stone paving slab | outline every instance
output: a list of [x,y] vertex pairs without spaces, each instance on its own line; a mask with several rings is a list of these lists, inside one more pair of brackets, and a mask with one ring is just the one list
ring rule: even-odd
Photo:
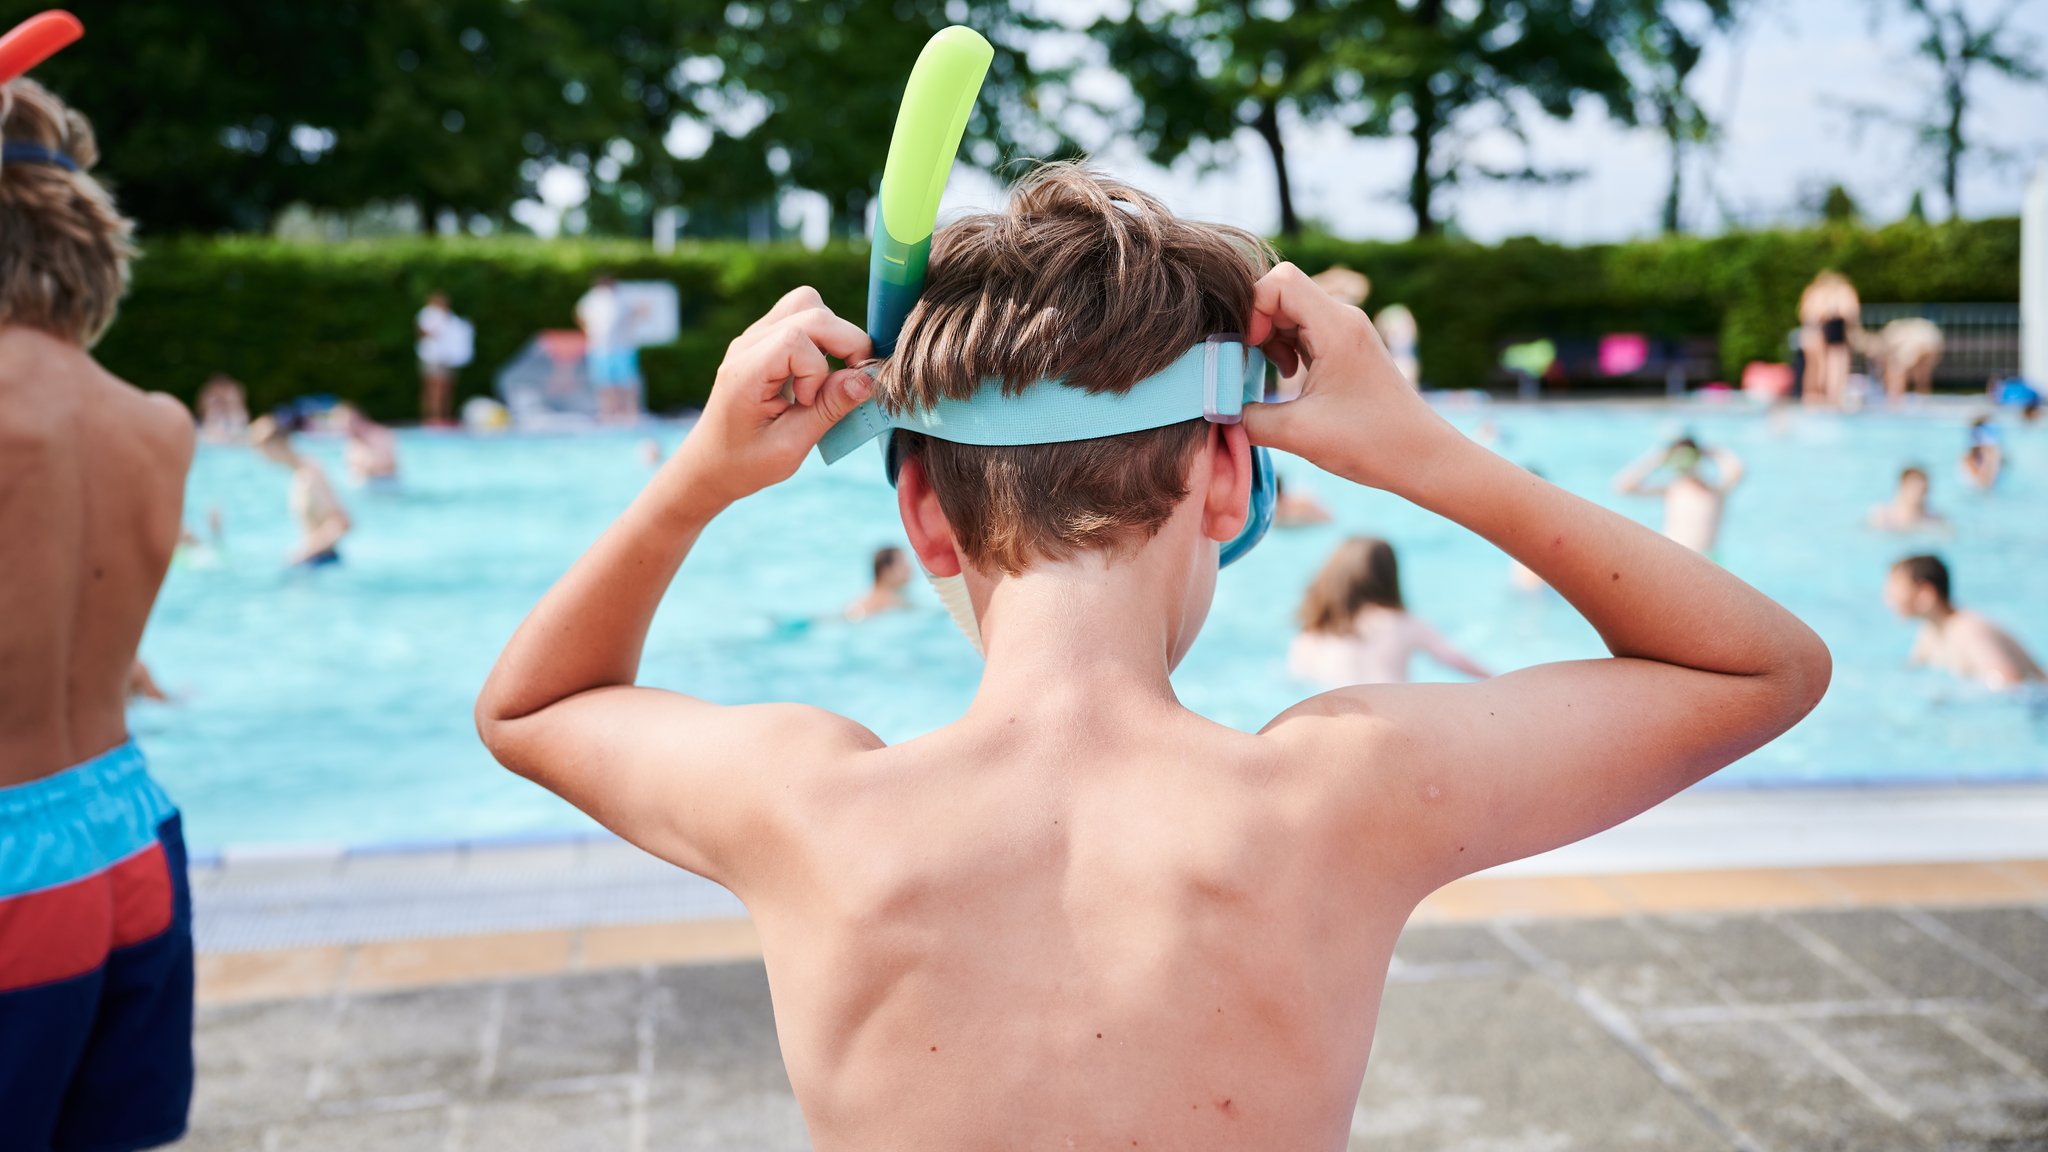
[[[2048,903],[2000,907],[1696,914],[1409,927],[1399,945],[1350,1148],[1412,1152],[1935,1152],[2048,1150],[2048,952]],[[778,1053],[764,969],[753,960],[545,976],[386,992],[340,989],[322,997],[210,1005],[199,1016],[200,1086],[187,1148],[201,1152],[285,1152],[331,1149],[552,1152],[801,1152],[809,1147]]]

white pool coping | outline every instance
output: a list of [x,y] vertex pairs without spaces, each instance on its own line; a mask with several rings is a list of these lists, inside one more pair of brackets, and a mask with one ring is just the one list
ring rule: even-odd
[[1575,844],[1492,870],[1499,874],[1544,875],[1996,860],[2048,856],[2048,782],[2031,783],[1831,788],[1712,789],[1685,793],[1623,824]]

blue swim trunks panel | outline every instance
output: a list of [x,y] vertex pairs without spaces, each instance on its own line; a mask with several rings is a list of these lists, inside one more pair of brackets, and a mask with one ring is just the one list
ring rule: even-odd
[[121,1152],[168,1143],[183,1135],[192,1089],[193,953],[185,854],[178,812],[148,774],[142,754],[131,742],[51,777],[0,790],[0,1152]]

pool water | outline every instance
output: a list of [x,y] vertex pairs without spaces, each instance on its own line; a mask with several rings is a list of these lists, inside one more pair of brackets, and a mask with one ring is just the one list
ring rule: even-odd
[[[238,447],[203,447],[190,482],[186,516],[196,529],[216,507],[226,527],[223,553],[187,555],[173,568],[142,651],[175,703],[137,705],[131,718],[200,851],[250,843],[384,844],[574,832],[592,825],[554,797],[496,767],[473,734],[470,706],[496,654],[530,606],[648,479],[639,433],[478,439],[450,433],[402,433],[403,487],[390,494],[342,488],[356,524],[339,567],[290,573],[280,563],[293,538],[282,471]],[[2048,774],[2048,719],[2038,698],[1988,693],[1905,665],[1913,628],[1884,609],[1880,590],[1890,560],[1932,547],[1951,560],[1959,603],[1991,613],[2038,652],[2048,651],[2048,587],[2035,567],[2048,557],[2048,429],[2006,429],[2013,468],[1992,495],[1966,491],[1955,469],[1969,408],[1943,406],[1910,415],[1766,415],[1705,405],[1453,408],[1461,428],[1497,423],[1503,452],[1565,486],[1654,524],[1659,502],[1614,496],[1610,478],[1648,446],[1686,429],[1744,456],[1749,478],[1732,499],[1720,559],[1814,625],[1835,652],[1835,684],[1816,712],[1792,732],[1715,777],[1707,786],[2006,779]],[[709,528],[657,617],[642,666],[645,681],[721,701],[796,700],[845,712],[893,742],[949,721],[969,702],[979,663],[926,587],[915,588],[916,610],[853,626],[834,618],[865,587],[870,550],[902,539],[891,492],[866,454],[831,470],[810,461],[792,481],[744,503]],[[1382,493],[1353,487],[1290,458],[1280,468],[1290,486],[1316,494],[1337,516],[1332,525],[1278,532],[1222,577],[1209,625],[1174,680],[1188,706],[1229,725],[1253,730],[1306,693],[1284,672],[1292,615],[1306,580],[1344,534],[1381,534],[1398,547],[1409,606],[1492,669],[1603,654],[1593,631],[1554,594],[1511,588],[1506,557],[1474,535]],[[1953,538],[1901,538],[1862,527],[1907,461],[1931,469],[1936,507],[1955,521]],[[305,448],[340,477],[338,445],[310,440]],[[670,450],[684,432],[670,425],[654,434]],[[1418,661],[1421,678],[1450,678]]]

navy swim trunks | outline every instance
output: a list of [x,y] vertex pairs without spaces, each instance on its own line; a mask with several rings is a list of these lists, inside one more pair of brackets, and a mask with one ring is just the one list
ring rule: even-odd
[[140,750],[131,741],[68,770],[0,791],[0,1148],[30,1152],[120,1152],[167,1143],[184,1135],[193,1081],[193,954],[185,855],[178,812],[148,773]]

